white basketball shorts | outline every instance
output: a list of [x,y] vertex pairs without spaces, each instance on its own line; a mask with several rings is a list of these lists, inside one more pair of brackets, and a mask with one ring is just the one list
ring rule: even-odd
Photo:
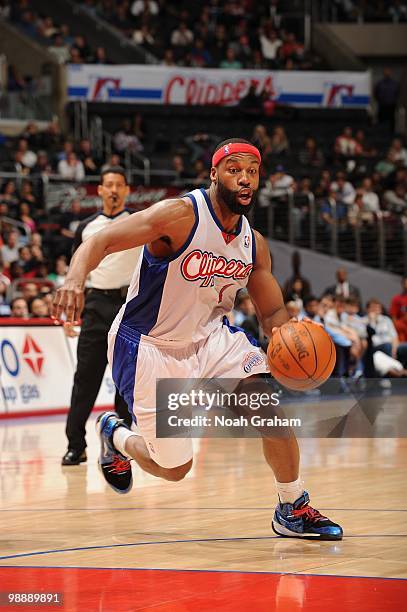
[[122,397],[126,400],[138,430],[145,440],[151,458],[162,467],[171,468],[185,464],[193,457],[192,438],[156,438],[156,380],[162,378],[228,378],[243,379],[253,375],[268,372],[267,357],[256,341],[240,328],[231,326],[225,319],[205,340],[180,348],[167,348],[168,342],[164,346],[155,339],[138,333],[122,324],[117,331],[109,334],[108,358],[112,371],[114,381]]

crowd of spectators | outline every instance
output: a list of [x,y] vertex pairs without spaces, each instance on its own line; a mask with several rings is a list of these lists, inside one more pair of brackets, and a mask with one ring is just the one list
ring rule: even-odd
[[266,1],[262,0],[228,0],[224,3],[217,0],[186,2],[151,0],[123,0],[117,3],[110,0],[81,0],[81,4],[92,14],[97,15],[121,31],[124,36],[142,47],[160,60],[166,66],[216,67],[235,69],[243,68],[260,69],[302,69],[319,68],[320,59],[306,51],[301,37],[304,20],[293,21],[284,11],[284,3],[277,0]]
[[[343,382],[349,379],[358,380],[364,377],[381,379],[385,388],[389,386],[389,378],[407,377],[407,277],[402,278],[401,292],[394,296],[388,308],[378,299],[372,297],[363,305],[358,288],[348,282],[346,269],[340,267],[336,273],[336,282],[326,288],[319,297],[313,294],[310,281],[301,275],[298,263],[298,251],[293,256],[293,276],[288,279],[283,288],[283,294],[289,315],[301,319],[305,317],[323,325],[335,344],[337,357],[333,375]],[[233,317],[235,324],[240,326],[258,340],[263,347],[267,347],[267,340],[263,335],[258,323],[253,304],[246,290],[240,292],[236,301]]]
[[384,22],[403,23],[407,22],[407,3],[403,0],[392,0],[388,1],[380,0],[345,0],[334,0],[329,7],[332,16],[337,21],[365,23],[377,23]]
[[[103,46],[92,48],[89,44],[85,35],[81,34],[73,35],[68,24],[54,21],[53,17],[40,13],[33,8],[29,0],[17,0],[13,2],[3,0],[0,6],[0,18],[7,19],[25,34],[48,48],[49,51],[59,63],[85,64],[110,64],[109,58]],[[23,81],[20,76],[17,83],[17,87],[23,87]],[[16,68],[12,67],[12,71],[16,72]]]

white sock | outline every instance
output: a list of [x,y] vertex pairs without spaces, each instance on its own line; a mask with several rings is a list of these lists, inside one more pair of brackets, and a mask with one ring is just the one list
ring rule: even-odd
[[304,490],[303,484],[300,476],[297,480],[290,482],[283,483],[276,481],[276,485],[281,504],[282,503],[293,503],[303,494]]
[[113,443],[116,449],[123,455],[131,459],[132,458],[129,454],[125,449],[125,444],[128,438],[133,436],[140,435],[133,431],[130,431],[127,427],[119,426],[114,430],[113,437]]

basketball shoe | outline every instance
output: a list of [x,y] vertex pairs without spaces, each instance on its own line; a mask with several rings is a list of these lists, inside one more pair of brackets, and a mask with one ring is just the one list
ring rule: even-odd
[[113,443],[113,434],[117,427],[124,427],[128,428],[118,416],[115,412],[104,412],[96,419],[96,430],[100,438],[101,444],[101,452],[98,462],[100,468],[107,483],[117,492],[121,494],[129,492],[132,487],[133,482],[131,465],[129,459],[121,454],[115,447]]
[[276,508],[272,523],[272,529],[276,534],[287,537],[294,537],[306,539],[325,540],[341,540],[343,536],[343,531],[341,527],[331,521],[309,505],[309,495],[305,490],[303,495],[296,500],[293,504],[289,503],[279,503]]

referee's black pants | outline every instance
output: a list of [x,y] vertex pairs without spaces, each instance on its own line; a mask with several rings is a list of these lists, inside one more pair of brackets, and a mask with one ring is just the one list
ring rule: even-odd
[[[86,297],[84,310],[82,314],[82,325],[77,348],[77,368],[75,373],[70,406],[66,427],[66,433],[68,440],[68,449],[82,452],[86,447],[86,424],[95,402],[102,382],[107,363],[107,338],[110,327],[124,300],[124,294],[119,290],[104,291],[91,289]],[[131,416],[126,403],[116,389],[115,400],[115,409],[118,414],[129,426],[131,423]]]

